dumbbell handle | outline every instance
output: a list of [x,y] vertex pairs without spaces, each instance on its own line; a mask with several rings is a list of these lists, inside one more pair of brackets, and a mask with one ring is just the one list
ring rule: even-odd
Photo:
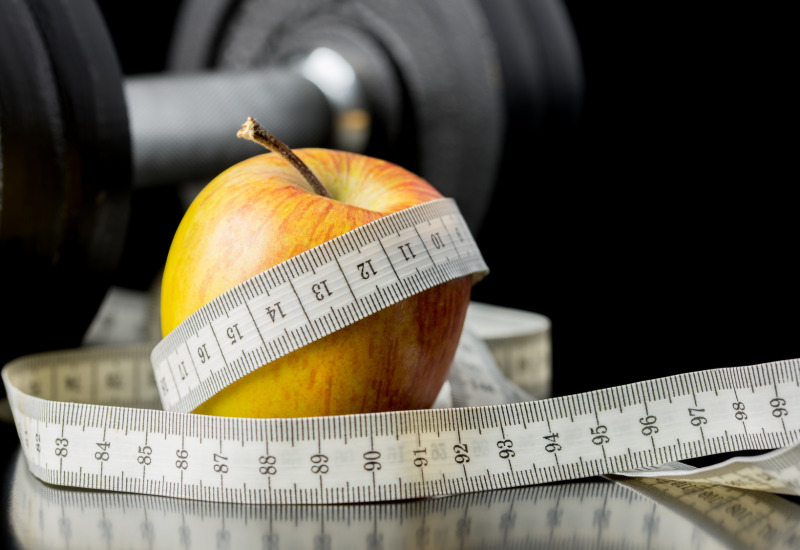
[[253,116],[272,133],[291,147],[324,146],[357,150],[365,145],[369,127],[348,128],[341,123],[348,113],[361,112],[360,121],[369,120],[359,83],[352,68],[332,50],[319,49],[290,66],[191,74],[173,73],[126,77],[124,87],[131,135],[134,187],[174,182],[207,180],[238,161],[265,151],[259,146],[234,136],[248,116]]

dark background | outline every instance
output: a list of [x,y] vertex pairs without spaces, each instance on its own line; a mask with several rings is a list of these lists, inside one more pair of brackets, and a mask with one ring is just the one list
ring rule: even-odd
[[[707,6],[656,3],[567,1],[583,58],[586,95],[579,127],[565,137],[551,140],[531,139],[513,180],[499,182],[489,219],[477,239],[493,273],[475,288],[474,299],[547,314],[553,324],[554,393],[563,394],[686,371],[800,357],[796,255],[797,170],[793,158],[796,126],[795,89],[790,87],[797,41],[787,7],[730,3]],[[101,0],[125,74],[162,71],[177,2],[123,3]]]

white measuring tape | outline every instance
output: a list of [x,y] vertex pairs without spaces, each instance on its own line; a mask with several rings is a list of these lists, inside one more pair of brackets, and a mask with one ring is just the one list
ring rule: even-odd
[[199,309],[162,340],[152,352],[152,364],[165,410],[189,412],[230,384],[265,364],[413,295],[459,277],[482,277],[488,270],[463,218],[452,199],[440,199],[421,204],[381,218],[308,250],[238,285]]
[[[151,351],[148,345],[124,349],[91,349],[35,355],[11,362],[2,373],[28,468],[41,480],[57,485],[225,502],[297,504],[328,504],[403,500],[522,486],[632,471],[637,476],[655,475],[644,470],[683,459],[750,449],[781,449],[748,461],[673,475],[779,493],[798,494],[800,477],[797,441],[800,434],[800,361],[791,361],[690,373],[591,392],[536,401],[489,376],[485,385],[506,404],[299,419],[241,419],[186,414],[208,394],[250,371],[253,362],[228,356],[216,335],[225,333],[221,324],[235,318],[249,347],[238,357],[276,357],[375,310],[447,280],[485,271],[484,263],[452,201],[442,200],[412,208],[369,224],[246,282],[199,311]],[[264,310],[278,300],[289,324],[277,330],[251,313]],[[471,359],[491,360],[467,333],[460,351]],[[365,258],[388,277],[359,285]],[[315,309],[320,289],[330,301]]]

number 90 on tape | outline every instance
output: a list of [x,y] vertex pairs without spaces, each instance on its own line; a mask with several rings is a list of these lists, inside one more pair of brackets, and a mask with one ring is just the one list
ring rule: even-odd
[[[726,465],[714,471],[678,472],[672,475],[782,493],[798,493],[797,452],[800,366],[794,361],[692,373],[570,396],[502,405],[301,419],[244,419],[212,417],[152,409],[50,401],[27,393],[36,390],[49,398],[47,385],[57,372],[93,371],[83,379],[102,376],[134,382],[148,379],[147,347],[116,351],[112,361],[108,349],[37,356],[14,362],[3,371],[22,445],[32,473],[46,482],[61,485],[227,502],[309,504],[400,500],[544,483],[642,469],[634,475],[668,475],[644,471],[663,463],[711,454],[750,449],[784,449],[735,466]],[[128,396],[128,402],[157,406],[152,380]]]
[[[274,349],[290,330],[284,327],[274,335],[252,318],[248,327],[248,304],[285,293],[286,306],[302,312],[295,338],[306,332],[308,342],[325,334],[323,315],[349,321],[448,279],[485,271],[485,265],[452,202],[436,201],[379,220],[290,262],[262,280],[246,282],[198,312],[151,351],[148,345],[124,349],[90,349],[36,355],[14,360],[1,373],[29,469],[43,481],[58,485],[237,503],[326,504],[403,500],[538,484],[610,474],[686,476],[768,491],[798,494],[797,443],[800,432],[800,361],[790,361],[696,372],[551,399],[527,400],[522,392],[505,394],[519,402],[454,408],[297,419],[248,419],[205,416],[161,409],[155,381],[169,378],[175,386],[161,393],[164,404],[181,411],[257,366],[226,359],[220,349],[186,343],[206,329],[213,333],[216,318],[243,318],[239,328],[264,345],[263,354]],[[447,256],[421,252],[405,278],[390,269],[374,291],[353,290],[361,248],[401,250],[408,243],[436,245],[432,235],[446,236],[454,252]],[[659,466],[688,458],[753,449],[780,449],[757,459],[693,472],[653,470]],[[311,271],[319,280],[346,282],[345,299],[315,313],[313,296],[304,300],[291,283]],[[219,355],[214,373],[196,368],[182,386],[174,370],[192,349],[203,349],[207,362]],[[462,355],[482,353],[466,332],[460,348]],[[408,249],[404,260],[384,253],[388,264],[412,259]],[[168,400],[172,389],[181,399]]]

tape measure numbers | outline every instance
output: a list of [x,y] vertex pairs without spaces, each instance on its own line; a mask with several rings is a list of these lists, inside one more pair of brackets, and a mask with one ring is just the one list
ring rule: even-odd
[[441,199],[418,205],[379,219],[306,251],[236,286],[197,311],[162,340],[153,350],[152,362],[165,410],[189,412],[228,385],[264,365],[316,340],[415,294],[459,277],[484,275],[488,270],[463,218],[452,199]]
[[[787,446],[798,440],[800,412],[800,363],[790,362],[692,373],[577,395],[507,405],[300,419],[237,419],[110,406],[48,401],[27,395],[70,373],[84,377],[72,387],[82,390],[102,379],[120,388],[138,384],[142,394],[130,396],[147,402],[147,347],[127,351],[116,365],[103,359],[104,349],[45,355],[12,363],[3,371],[23,448],[32,472],[47,483],[225,502],[311,504],[401,500],[589,477],[710,454]],[[774,472],[754,488],[774,491],[781,472]],[[776,488],[792,493],[791,483],[784,481]]]
[[[512,391],[488,377],[502,399],[522,402],[470,407],[299,419],[240,419],[187,414],[202,396],[247,373],[257,362],[245,358],[277,355],[362,316],[448,279],[486,271],[484,263],[452,201],[443,200],[406,210],[356,230],[244,283],[200,310],[151,351],[147,345],[125,349],[92,349],[36,355],[11,362],[2,372],[23,450],[33,474],[51,484],[225,502],[297,504],[329,504],[401,500],[538,484],[622,472],[699,456],[750,449],[784,448],[794,454],[800,430],[800,361],[791,361],[690,373],[575,395],[532,401],[523,390]],[[746,480],[747,487],[795,494],[800,471],[762,461],[762,474]],[[236,359],[214,343],[235,319],[248,346]],[[458,351],[475,365],[491,361],[489,353],[466,334]],[[265,311],[278,297],[288,324],[272,329],[270,316],[257,319],[252,310]],[[367,284],[359,271],[371,262],[375,270]],[[322,307],[314,294],[322,291],[332,299]]]

